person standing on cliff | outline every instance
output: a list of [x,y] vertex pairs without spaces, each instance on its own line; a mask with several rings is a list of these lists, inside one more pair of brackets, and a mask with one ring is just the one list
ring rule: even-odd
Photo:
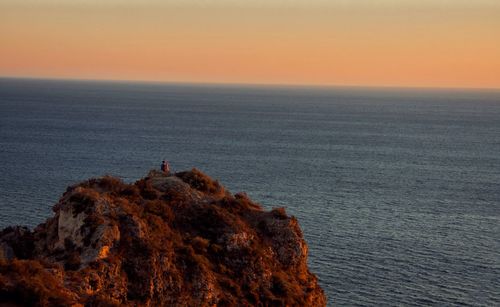
[[170,169],[168,161],[164,161],[166,160],[162,161],[161,167],[161,171],[166,172],[164,173],[169,173],[170,171]]

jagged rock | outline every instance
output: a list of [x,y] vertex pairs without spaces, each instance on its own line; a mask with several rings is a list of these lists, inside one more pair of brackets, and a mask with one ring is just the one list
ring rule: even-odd
[[0,304],[55,306],[233,306],[257,305],[264,306],[324,306],[327,300],[314,275],[307,268],[307,247],[296,219],[287,215],[283,208],[267,212],[251,201],[245,193],[231,194],[218,183],[194,168],[192,171],[173,174],[152,171],[144,178],[133,184],[126,184],[112,176],[93,179],[68,188],[54,208],[55,215],[32,231],[22,227],[9,227],[0,232]]

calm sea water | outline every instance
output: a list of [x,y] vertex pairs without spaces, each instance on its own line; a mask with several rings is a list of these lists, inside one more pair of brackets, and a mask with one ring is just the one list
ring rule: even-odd
[[319,277],[331,305],[451,305],[500,306],[500,92],[465,92],[393,90],[229,87],[118,83],[75,82],[0,79],[0,228],[16,223],[35,226],[52,215],[51,208],[68,185],[94,176],[113,174],[131,182],[143,176],[163,159],[169,160],[176,171],[197,167],[219,180],[233,192],[244,191],[266,207],[283,206],[298,218],[310,247],[310,267]]

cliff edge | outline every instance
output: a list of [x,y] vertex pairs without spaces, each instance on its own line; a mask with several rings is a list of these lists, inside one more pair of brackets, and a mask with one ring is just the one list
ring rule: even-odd
[[269,306],[325,306],[327,300],[314,275],[307,268],[307,247],[296,219],[287,215],[283,208],[266,212],[243,193],[232,195],[216,181],[197,170],[193,170],[169,175],[155,171],[131,185],[109,176],[89,180],[68,188],[54,208],[55,215],[33,230],[18,226],[5,228],[0,234],[0,304],[11,306],[39,305],[46,306],[242,306],[248,305]]

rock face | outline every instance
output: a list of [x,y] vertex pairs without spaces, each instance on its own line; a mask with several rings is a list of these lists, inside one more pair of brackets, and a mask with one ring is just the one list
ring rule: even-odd
[[307,247],[296,219],[287,215],[283,208],[266,212],[243,193],[232,195],[217,182],[197,170],[169,175],[154,171],[134,184],[126,184],[112,176],[93,179],[68,188],[54,208],[55,216],[33,230],[17,226],[4,229],[0,234],[0,304],[15,306],[37,305],[46,306],[242,306],[248,305],[271,306],[325,306],[327,300],[314,275],[307,268]]

